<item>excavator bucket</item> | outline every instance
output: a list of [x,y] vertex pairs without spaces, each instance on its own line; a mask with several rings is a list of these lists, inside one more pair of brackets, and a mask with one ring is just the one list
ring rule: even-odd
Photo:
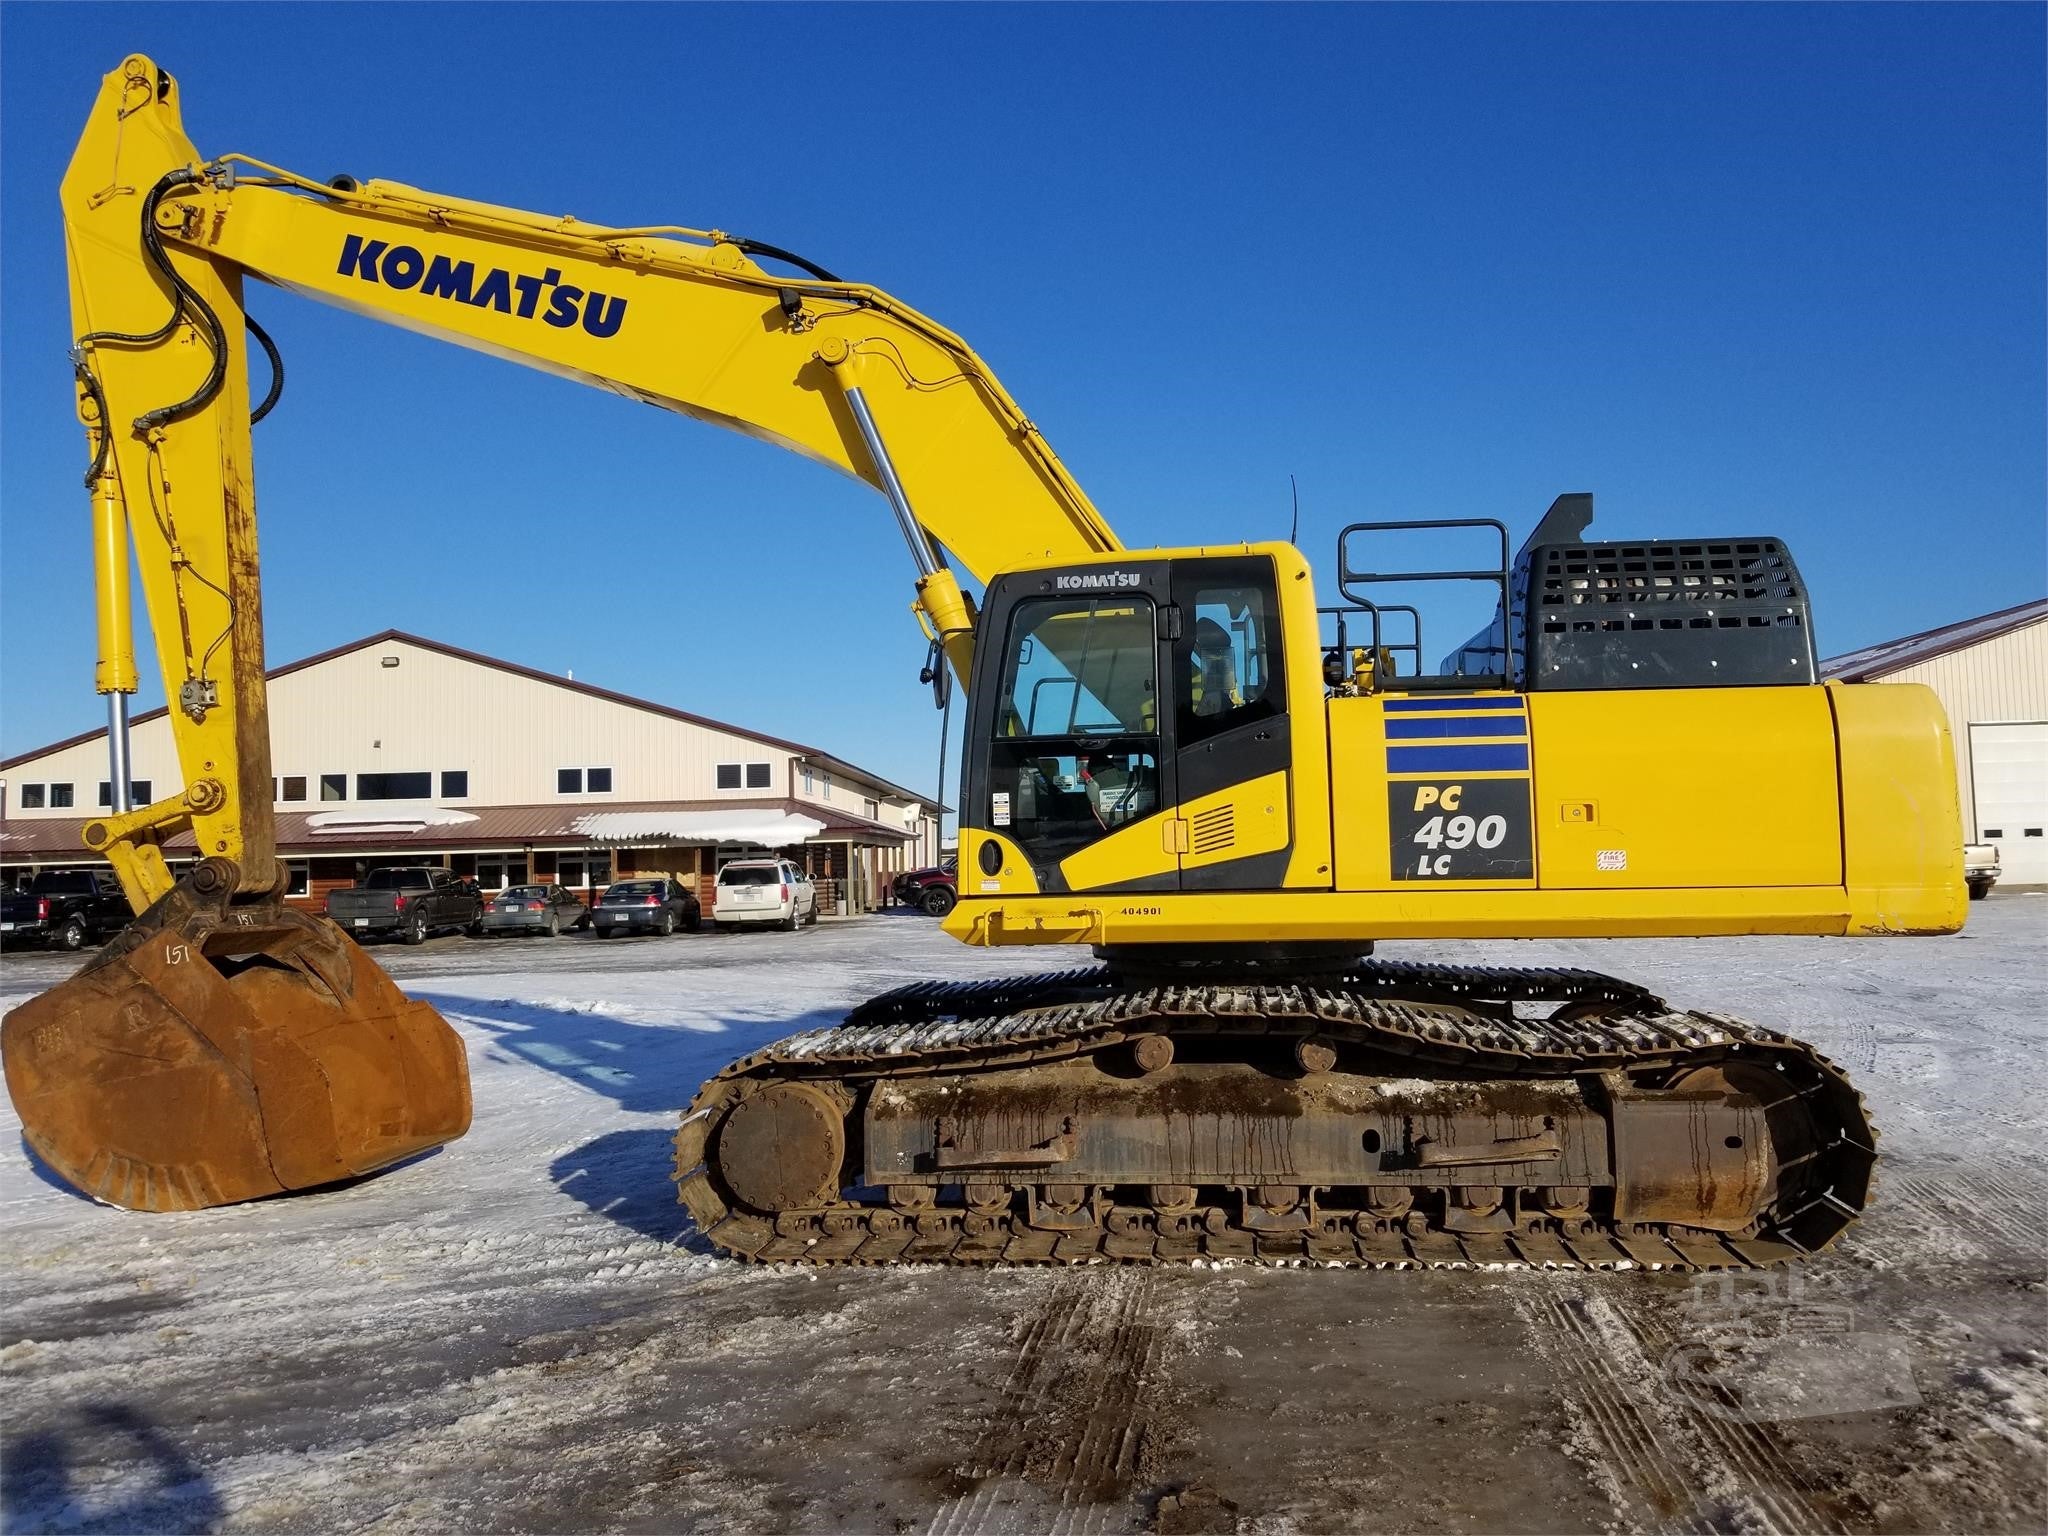
[[233,1203],[361,1176],[464,1134],[472,1116],[466,1057],[461,1040],[431,1006],[405,998],[380,967],[332,923],[269,898],[246,901],[205,889],[210,864],[203,864],[67,981],[8,1013],[0,1030],[7,1086],[32,1151],[67,1181],[96,1200],[139,1211],[189,1210]]

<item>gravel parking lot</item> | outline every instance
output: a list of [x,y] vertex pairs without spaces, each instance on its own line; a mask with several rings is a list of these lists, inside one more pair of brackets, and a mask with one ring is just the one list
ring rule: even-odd
[[[12,1531],[331,1529],[1062,1531],[2040,1531],[2048,1522],[2043,1471],[2048,1442],[2048,1151],[2042,1147],[2048,896],[1999,891],[1956,938],[1853,942],[1776,939],[1398,946],[1389,955],[1596,967],[1808,1037],[1859,1079],[1885,1138],[1878,1204],[1841,1247],[1799,1273],[1729,1284],[1662,1273],[1183,1269],[802,1271],[743,1267],[713,1255],[672,1202],[668,1142],[676,1111],[722,1062],[907,978],[1060,966],[1072,955],[970,953],[918,917],[869,917],[801,932],[618,941],[449,939],[375,952],[405,987],[439,1005],[469,1041],[478,1118],[467,1139],[383,1176],[313,1195],[185,1216],[142,1217],[93,1205],[39,1173],[0,1110],[5,1526]],[[66,974],[68,958],[7,955],[0,979],[8,1007]]]

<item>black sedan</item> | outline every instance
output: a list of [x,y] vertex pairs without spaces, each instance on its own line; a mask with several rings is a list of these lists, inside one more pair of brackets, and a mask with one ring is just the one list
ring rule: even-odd
[[701,927],[701,909],[698,897],[681,881],[663,877],[620,881],[606,890],[591,913],[594,936],[602,939],[616,934],[641,933],[673,934],[678,928],[695,932]]

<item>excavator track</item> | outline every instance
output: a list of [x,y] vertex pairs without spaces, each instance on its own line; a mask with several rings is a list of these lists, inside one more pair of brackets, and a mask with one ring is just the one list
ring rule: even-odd
[[[1373,961],[1316,981],[1140,985],[1099,967],[983,982],[909,984],[861,1004],[839,1025],[791,1036],[732,1064],[702,1088],[676,1134],[678,1197],[714,1244],[748,1261],[812,1263],[1260,1262],[1412,1267],[1755,1268],[1826,1248],[1869,1201],[1876,1140],[1860,1097],[1829,1061],[1800,1041],[1723,1014],[1673,1010],[1646,989],[1590,971],[1457,967]],[[1177,1145],[1242,1134],[1222,1155],[1243,1180],[1083,1177],[1091,1133],[1125,1151],[1154,1133],[1158,1104],[1184,1119]],[[1363,1133],[1379,1169],[1353,1181],[1299,1169],[1316,1135],[1356,1163],[1359,1124],[1386,1125]],[[1559,1184],[1560,1170],[1607,1155],[1614,1137],[1611,1184]],[[1376,1093],[1417,1112],[1373,1118]],[[1469,1141],[1486,1124],[1524,1134]]]

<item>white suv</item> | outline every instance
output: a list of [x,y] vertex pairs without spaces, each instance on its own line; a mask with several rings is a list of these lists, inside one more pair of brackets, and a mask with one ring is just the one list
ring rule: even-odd
[[786,859],[735,860],[718,870],[712,919],[720,930],[737,925],[774,924],[791,931],[818,918],[815,886],[809,877]]

